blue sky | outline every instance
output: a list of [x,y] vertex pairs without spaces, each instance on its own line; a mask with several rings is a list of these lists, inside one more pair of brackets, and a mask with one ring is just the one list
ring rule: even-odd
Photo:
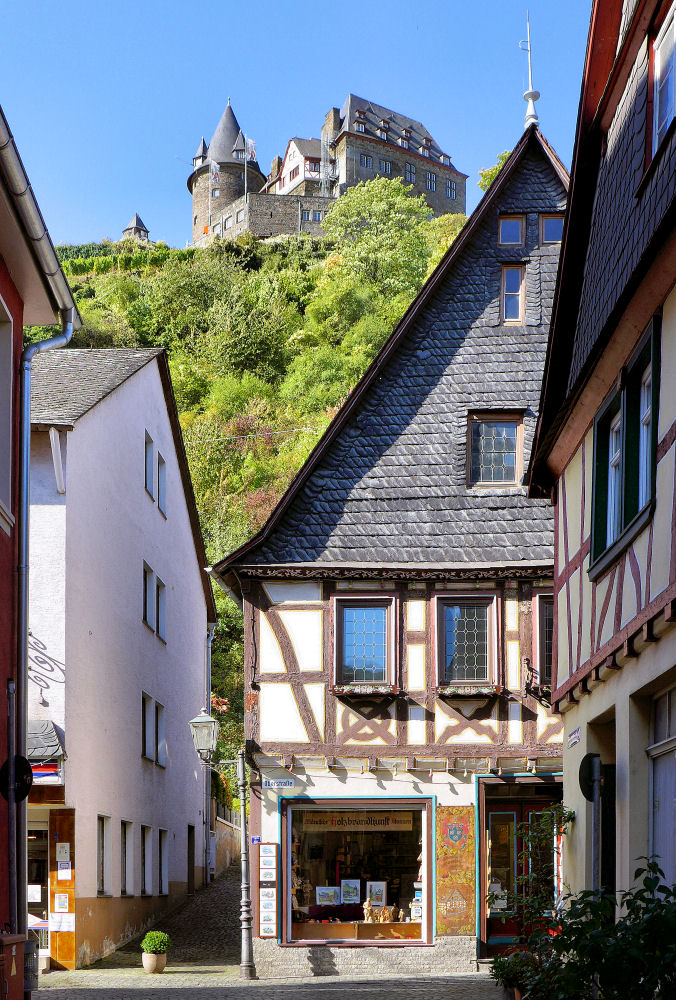
[[81,242],[118,237],[133,213],[138,211],[154,238],[182,247],[190,237],[191,204],[185,182],[202,133],[208,142],[229,96],[241,126],[257,143],[258,158],[264,173],[292,135],[318,135],[327,109],[341,104],[349,91],[422,121],[459,169],[468,174],[468,211],[478,202],[477,172],[518,141],[524,121],[527,59],[517,44],[526,34],[526,6],[530,7],[534,85],[543,94],[538,104],[541,128],[568,167],[571,158],[591,0],[336,0],[305,3],[264,0],[251,4],[229,0],[115,0],[0,0],[4,44],[0,98],[54,242]]

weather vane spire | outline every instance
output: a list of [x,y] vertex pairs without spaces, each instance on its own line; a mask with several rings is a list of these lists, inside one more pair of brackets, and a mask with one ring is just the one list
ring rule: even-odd
[[537,125],[539,121],[535,106],[535,101],[539,100],[540,94],[538,91],[533,89],[530,32],[529,13],[527,10],[527,39],[519,41],[519,47],[528,53],[528,90],[522,95],[527,104],[524,129],[533,124]]

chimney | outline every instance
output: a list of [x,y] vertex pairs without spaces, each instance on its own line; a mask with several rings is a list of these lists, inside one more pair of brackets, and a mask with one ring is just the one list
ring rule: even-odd
[[329,143],[334,141],[341,129],[342,121],[338,107],[332,107],[326,115],[324,124],[322,128],[322,140]]
[[283,160],[281,156],[277,155],[271,160],[271,168],[270,179],[274,179],[280,172]]

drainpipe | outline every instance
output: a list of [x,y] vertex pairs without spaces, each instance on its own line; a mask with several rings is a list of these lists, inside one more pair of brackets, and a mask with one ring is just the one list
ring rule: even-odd
[[[205,782],[204,791],[205,843],[204,847],[205,865],[205,874],[204,879],[206,885],[209,881],[210,833],[210,820],[211,812],[210,808],[211,792],[211,771],[208,767],[204,771]],[[206,681],[205,704],[207,713],[211,714],[210,698],[211,694],[211,680],[212,646],[216,625],[215,623],[207,623]]]
[[[74,306],[61,310],[62,332],[47,340],[28,345],[22,352],[20,367],[20,422],[19,495],[17,526],[19,552],[18,571],[18,621],[16,703],[16,732],[15,753],[25,757],[27,745],[27,712],[28,706],[27,687],[28,650],[29,541],[31,412],[30,407],[32,358],[37,354],[65,346],[71,339],[77,314]],[[16,865],[10,876],[16,882],[17,920],[17,933],[27,935],[27,799],[16,807]]]

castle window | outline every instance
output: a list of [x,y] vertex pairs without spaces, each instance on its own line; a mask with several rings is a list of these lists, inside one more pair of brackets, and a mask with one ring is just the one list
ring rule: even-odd
[[289,178],[290,181],[294,180],[299,174],[299,166],[297,165],[290,171]]
[[399,142],[400,146],[404,149],[409,149],[409,140],[403,136],[399,138]]
[[368,169],[372,169],[373,161],[371,156],[364,153],[360,153],[360,166]]
[[243,160],[245,155],[243,150],[235,150],[234,153],[234,158],[238,160]]
[[436,174],[430,171],[426,171],[426,189],[433,192],[436,190]]
[[430,149],[424,146],[420,148],[420,153],[424,156],[428,158],[429,158],[430,154]]
[[237,223],[243,222],[245,213],[244,209],[241,209],[237,211],[236,218]]
[[378,138],[379,138],[386,141],[388,138],[388,133],[385,129],[381,128],[379,128],[376,133]]
[[470,486],[481,485],[516,485],[521,477],[521,459],[523,430],[521,416],[486,413],[470,415],[468,428],[469,460],[469,482]]
[[450,159],[447,155],[442,153],[440,156],[440,160],[443,165],[449,166],[450,164]]
[[301,214],[302,221],[306,221],[306,222],[310,220],[310,211],[308,210],[303,210]]
[[321,211],[313,211],[313,221],[316,222],[321,222],[322,216]]
[[498,241],[499,245],[523,245],[524,241],[525,223],[525,219],[523,215],[504,215],[499,218]]
[[415,184],[416,178],[416,168],[414,164],[406,163],[405,166],[405,182]]
[[380,159],[379,164],[379,171],[381,174],[385,174],[389,175],[391,172],[391,161],[382,159]]
[[446,197],[455,200],[456,196],[456,182],[447,178],[446,183]]
[[355,127],[356,131],[360,133],[364,133],[365,131],[365,126],[363,122],[356,122]]
[[311,173],[320,173],[320,162],[316,160],[309,160],[308,163],[308,168]]
[[502,268],[501,297],[501,321],[507,323],[523,323],[524,313],[525,269],[523,265],[509,265]]
[[212,198],[219,198],[220,196],[220,188],[213,188],[212,191]]
[[224,221],[224,229],[227,230],[232,227],[232,216],[228,216]]

